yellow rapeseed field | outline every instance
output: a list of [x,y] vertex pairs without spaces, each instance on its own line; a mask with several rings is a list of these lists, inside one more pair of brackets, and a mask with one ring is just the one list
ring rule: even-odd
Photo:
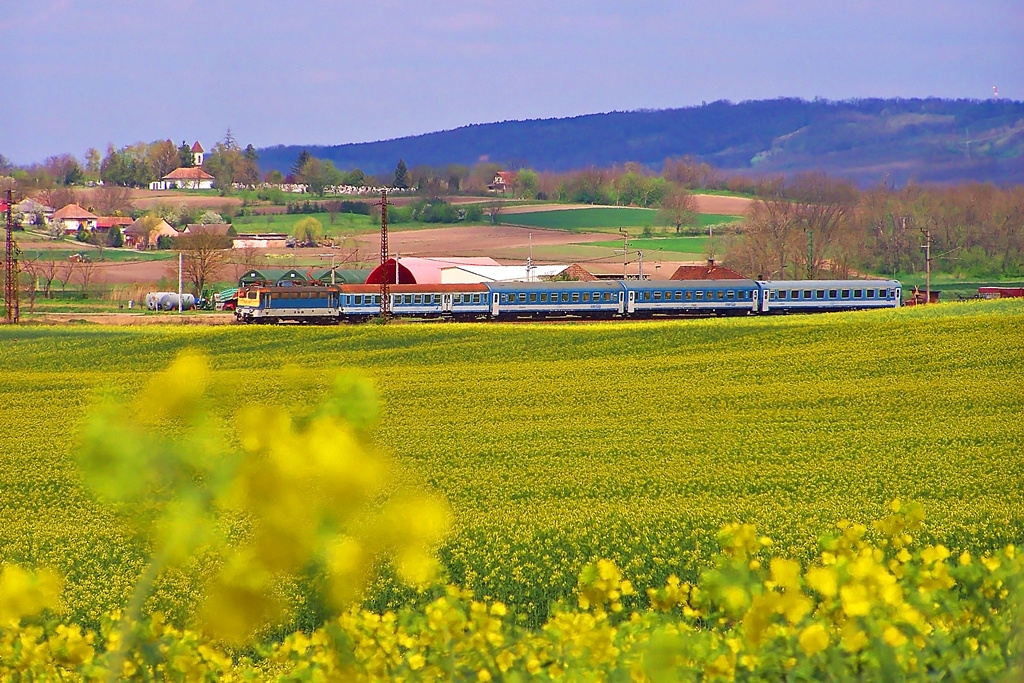
[[[431,622],[431,609],[485,610],[497,630],[524,627],[596,638],[582,651],[557,655],[516,635],[509,655],[531,674],[530,655],[548,675],[553,661],[629,662],[630,641],[677,637],[645,621],[667,605],[703,625],[720,609],[724,620],[680,666],[712,667],[704,673],[735,675],[748,648],[728,644],[735,622],[759,644],[775,618],[787,624],[778,634],[803,662],[846,638],[847,652],[863,637],[901,648],[923,618],[902,610],[882,571],[901,582],[893,530],[885,526],[859,527],[843,548],[822,551],[821,540],[841,520],[887,519],[893,499],[915,501],[928,524],[914,531],[914,557],[935,590],[955,590],[935,564],[938,553],[976,568],[980,557],[1012,557],[1024,530],[1023,437],[1024,304],[987,302],[909,310],[783,318],[560,325],[409,325],[326,328],[0,328],[0,390],[5,410],[0,426],[0,561],[11,567],[45,568],[61,578],[63,618],[99,638],[113,611],[126,608],[165,538],[148,521],[166,519],[165,482],[216,482],[218,470],[190,460],[211,442],[184,438],[208,420],[226,449],[245,452],[246,435],[282,424],[251,406],[279,406],[295,424],[285,450],[264,446],[280,468],[315,473],[325,432],[307,432],[339,375],[364,378],[376,388],[377,402],[364,398],[366,382],[349,380],[342,419],[366,426],[365,448],[391,460],[386,490],[416,490],[450,508],[451,529],[436,548],[447,593],[424,592],[398,579],[416,574],[401,557],[367,578],[362,620],[387,611]],[[164,615],[146,629],[177,629],[193,621],[225,565],[243,573],[245,558],[210,552],[189,536],[195,552],[155,574],[140,613]],[[118,481],[141,481],[126,516],[117,486],[104,490],[105,459],[82,462],[98,435],[146,426],[184,454],[180,477],[150,479],[153,462],[122,463]],[[268,559],[256,546],[265,570],[289,569],[274,581],[288,616],[278,634],[300,625],[313,637],[331,609],[313,575],[303,574],[296,559]],[[202,406],[186,423],[161,421],[164,390],[153,393],[151,379],[188,348],[204,360]],[[208,518],[224,548],[245,548],[256,529],[273,525],[252,493],[232,515]],[[738,557],[729,544],[745,523],[773,539],[762,560],[738,555],[754,578],[725,570]],[[602,625],[593,606],[602,604],[613,614],[637,614],[639,634],[627,635],[632,619]],[[858,632],[846,627],[851,617],[867,617],[881,603],[896,611]],[[703,581],[714,607],[679,591]],[[824,571],[836,553],[847,553],[847,574]],[[203,510],[218,508],[221,494],[195,494]],[[404,663],[414,672],[430,666],[430,652]],[[322,557],[351,557],[351,548],[335,546]],[[793,602],[784,586],[816,593]],[[513,670],[494,659],[489,675]],[[791,667],[786,655],[771,666]]]

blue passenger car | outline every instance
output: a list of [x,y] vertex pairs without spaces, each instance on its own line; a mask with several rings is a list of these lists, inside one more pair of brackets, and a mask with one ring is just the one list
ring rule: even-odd
[[627,291],[626,314],[637,317],[688,315],[739,315],[755,313],[759,311],[761,291],[755,280],[680,280],[658,281],[623,281],[622,286]]
[[609,318],[623,313],[625,302],[625,293],[618,281],[590,281],[586,282],[538,282],[486,283],[490,296],[491,317],[495,319],[562,317],[569,316]]
[[899,307],[901,302],[901,283],[894,280],[782,280],[758,282],[763,291],[762,313],[819,312]]

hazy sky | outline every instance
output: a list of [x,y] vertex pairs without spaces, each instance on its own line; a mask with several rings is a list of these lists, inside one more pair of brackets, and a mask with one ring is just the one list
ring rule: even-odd
[[87,148],[163,139],[201,141],[209,149],[229,128],[243,145],[324,144],[370,141],[500,120],[570,116],[604,111],[683,107],[720,99],[898,97],[988,98],[997,85],[1002,97],[1024,100],[1024,0],[725,0],[711,1],[605,0],[457,0],[360,2],[229,0],[7,0],[0,18],[0,153],[21,164],[67,151],[81,157]]

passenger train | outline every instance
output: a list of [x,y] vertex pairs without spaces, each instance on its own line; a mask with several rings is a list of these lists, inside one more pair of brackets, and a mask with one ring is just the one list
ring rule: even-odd
[[[894,308],[901,305],[901,283],[894,280],[820,280],[764,281],[740,280],[540,282],[390,285],[391,314],[400,318],[474,320],[520,320],[558,318],[580,318],[593,319],[782,314]],[[299,285],[253,286],[239,292],[235,316],[242,323],[302,322],[328,324],[365,321],[380,314],[380,289],[378,285],[352,285],[308,286]]]

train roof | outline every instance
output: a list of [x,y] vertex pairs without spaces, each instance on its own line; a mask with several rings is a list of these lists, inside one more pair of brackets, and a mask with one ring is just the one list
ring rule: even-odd
[[760,285],[772,288],[799,289],[832,288],[877,287],[902,287],[901,282],[894,280],[878,279],[840,280],[788,280],[760,281]]
[[646,280],[642,281],[634,280],[621,281],[623,286],[628,290],[641,291],[656,290],[661,291],[675,289],[708,289],[756,287],[757,283],[753,280],[745,279],[717,279],[713,280],[704,279],[702,280]]
[[622,288],[619,281],[612,281],[594,280],[596,281],[552,281],[530,282],[489,282],[485,284],[488,289],[495,292],[508,291],[518,291],[541,290],[549,291],[570,290],[586,290],[590,291],[607,289],[618,290]]
[[[432,284],[391,284],[387,286],[390,293],[443,293],[474,292],[487,292],[488,288],[484,284],[476,283],[463,283],[459,284],[445,283],[436,283]],[[380,284],[346,284],[339,286],[343,293],[367,294],[380,293]]]

